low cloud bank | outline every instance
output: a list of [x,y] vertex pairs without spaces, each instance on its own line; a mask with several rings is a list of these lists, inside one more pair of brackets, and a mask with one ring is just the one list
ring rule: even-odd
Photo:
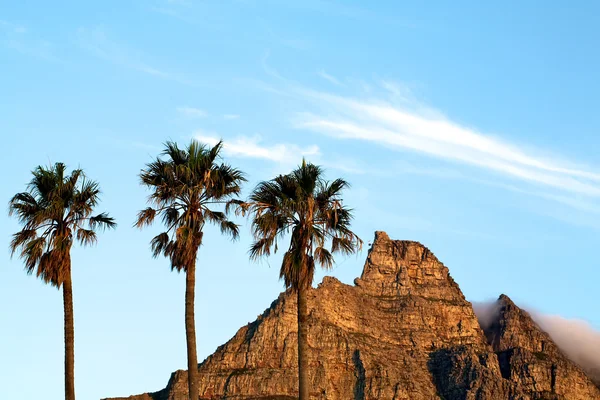
[[[541,329],[548,333],[553,340],[564,353],[569,358],[580,366],[597,384],[600,383],[600,331],[595,330],[590,324],[582,320],[568,319],[559,316],[543,314],[536,311],[528,311],[535,322]],[[481,326],[484,328],[490,325],[499,312],[499,306],[497,302],[483,302],[472,304]]]

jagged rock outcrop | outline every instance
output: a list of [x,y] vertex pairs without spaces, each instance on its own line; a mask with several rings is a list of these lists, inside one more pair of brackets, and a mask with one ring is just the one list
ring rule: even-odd
[[[309,295],[309,330],[311,398],[338,400],[394,399],[399,400],[505,400],[587,400],[600,399],[600,391],[577,366],[565,358],[547,335],[537,327],[529,317],[505,296],[501,296],[497,314],[490,326],[482,330],[472,308],[445,267],[427,248],[416,242],[391,240],[384,232],[377,232],[361,277],[355,280],[355,286],[346,285],[329,276]],[[296,296],[284,291],[257,320],[240,329],[232,339],[220,347],[199,366],[201,399],[237,399],[288,400],[297,398]],[[166,388],[156,393],[130,397],[131,400],[187,400],[186,371],[177,371],[172,376]]]
[[498,355],[502,376],[511,381],[518,383],[523,390],[534,398],[539,398],[551,400],[592,399],[599,398],[600,392],[597,387],[578,366],[566,358],[547,333],[541,330],[534,322],[529,314],[515,305],[507,296],[501,295],[497,303],[497,314],[490,325],[483,328],[486,336],[494,351]]

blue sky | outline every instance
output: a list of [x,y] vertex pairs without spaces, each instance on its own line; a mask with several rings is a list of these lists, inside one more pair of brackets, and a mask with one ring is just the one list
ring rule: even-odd
[[[330,177],[343,176],[353,184],[344,200],[356,210],[355,230],[369,243],[375,230],[386,230],[392,238],[422,241],[445,263],[469,300],[482,301],[506,293],[518,303],[545,313],[580,319],[600,330],[597,294],[600,266],[597,255],[600,225],[600,143],[598,26],[599,4],[579,1],[577,8],[554,2],[435,2],[425,6],[420,2],[251,1],[142,0],[127,2],[5,2],[0,8],[0,126],[3,144],[1,201],[24,189],[34,166],[59,161],[84,168],[104,189],[100,210],[112,213],[120,227],[100,235],[97,247],[73,250],[76,339],[76,388],[80,400],[162,389],[171,371],[186,367],[183,313],[184,277],[170,271],[166,259],[151,259],[148,242],[158,228],[140,232],[131,227],[137,211],[145,207],[146,190],[139,186],[137,174],[169,138],[184,143],[195,137],[210,143],[223,137],[227,161],[249,173],[248,191],[256,182],[290,170],[303,157],[325,166]],[[6,248],[0,255],[0,374],[7,399],[62,398],[62,294],[24,273],[19,259],[10,259],[7,242],[19,225],[5,213],[0,216],[0,237]],[[198,257],[197,324],[199,359],[203,359],[264,310],[284,287],[277,279],[280,256],[256,265],[246,259],[250,240],[246,220],[241,220],[243,236],[234,244],[210,228]],[[349,284],[360,274],[366,253],[340,260],[331,274]]]

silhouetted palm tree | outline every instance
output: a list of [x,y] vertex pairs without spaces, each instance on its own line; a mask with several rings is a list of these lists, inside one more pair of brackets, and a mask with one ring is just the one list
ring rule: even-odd
[[85,246],[94,244],[97,240],[96,232],[97,228],[112,228],[116,226],[115,221],[104,212],[93,216],[94,209],[98,203],[100,191],[97,183],[86,178],[82,169],[74,169],[70,175],[66,175],[66,166],[60,162],[48,167],[39,166],[32,172],[33,177],[29,184],[26,192],[16,194],[9,202],[9,215],[15,215],[24,226],[21,231],[14,234],[10,246],[12,256],[18,251],[19,255],[25,262],[25,269],[28,274],[33,274],[55,287],[63,290],[64,317],[65,367],[65,400],[75,400],[74,377],[74,329],[70,250],[75,239]]
[[[223,147],[221,140],[212,149],[193,140],[186,148],[180,149],[174,142],[167,142],[162,154],[166,159],[159,158],[147,165],[140,175],[142,184],[153,190],[148,199],[152,206],[140,212],[135,225],[140,228],[151,224],[157,215],[161,217],[167,230],[152,239],[151,244],[154,258],[162,254],[170,259],[172,269],[186,272],[185,319],[187,346],[189,399],[197,400],[199,392],[197,377],[198,370],[194,310],[196,260],[199,247],[202,243],[204,226],[207,222],[220,226],[221,233],[231,235],[235,240],[239,233],[238,226],[227,218],[227,212],[231,204],[242,203],[236,199],[241,190],[241,184],[247,180],[241,171],[219,161],[220,153]],[[213,211],[214,206],[225,205],[224,211]]]
[[250,196],[249,200],[243,207],[244,212],[253,213],[252,230],[255,241],[250,250],[250,257],[255,260],[278,250],[278,243],[287,233],[291,233],[290,244],[284,256],[279,277],[284,280],[286,288],[292,288],[297,297],[299,400],[307,400],[309,396],[307,353],[308,349],[307,336],[307,293],[312,284],[316,263],[329,270],[334,264],[334,253],[352,254],[362,247],[362,240],[350,230],[350,224],[353,217],[352,211],[342,205],[341,192],[350,185],[344,179],[337,179],[330,182],[324,180],[322,167],[303,161],[302,165],[287,175],[280,175],[272,180],[259,183]]

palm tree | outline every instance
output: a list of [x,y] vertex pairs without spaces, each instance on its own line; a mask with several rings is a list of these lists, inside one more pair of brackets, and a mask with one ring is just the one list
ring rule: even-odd
[[[238,225],[228,219],[227,214],[231,205],[242,203],[236,199],[241,190],[241,184],[246,181],[243,173],[224,163],[218,162],[223,145],[221,140],[212,149],[193,140],[186,148],[180,149],[174,142],[167,142],[162,155],[166,156],[166,160],[159,158],[147,165],[140,175],[141,183],[152,190],[149,201],[152,206],[141,211],[138,215],[136,226],[140,228],[152,224],[157,215],[161,217],[167,230],[151,239],[152,256],[157,257],[161,254],[170,259],[171,269],[186,272],[185,319],[187,346],[189,398],[194,400],[198,398],[199,391],[197,378],[198,370],[194,310],[196,260],[199,247],[202,243],[204,227],[206,223],[216,224],[220,229],[221,233],[229,235],[235,240],[239,234]],[[214,211],[214,206],[225,206],[224,211]]]
[[96,228],[112,228],[116,226],[114,220],[105,213],[92,215],[99,200],[100,191],[98,183],[86,178],[82,169],[74,169],[70,175],[66,175],[66,166],[60,162],[46,168],[39,166],[32,172],[33,176],[26,191],[16,194],[9,202],[9,215],[16,215],[20,223],[24,225],[20,231],[14,234],[10,246],[12,256],[18,251],[25,264],[25,269],[28,274],[34,273],[46,283],[63,290],[65,359],[65,400],[75,400],[74,377],[74,329],[70,250],[75,239],[83,246],[95,244],[97,240]]
[[299,400],[307,400],[309,396],[307,353],[308,349],[307,336],[307,320],[308,316],[307,293],[312,284],[316,263],[327,270],[333,266],[335,253],[351,254],[362,248],[362,240],[350,230],[350,224],[353,217],[351,210],[342,205],[341,192],[350,185],[343,179],[336,179],[330,182],[323,179],[323,168],[303,161],[302,165],[287,175],[280,175],[272,180],[259,183],[242,209],[253,214],[252,231],[255,240],[250,250],[251,259],[258,259],[278,250],[278,241],[291,232],[290,244],[283,258],[280,275],[287,287],[297,294]]

